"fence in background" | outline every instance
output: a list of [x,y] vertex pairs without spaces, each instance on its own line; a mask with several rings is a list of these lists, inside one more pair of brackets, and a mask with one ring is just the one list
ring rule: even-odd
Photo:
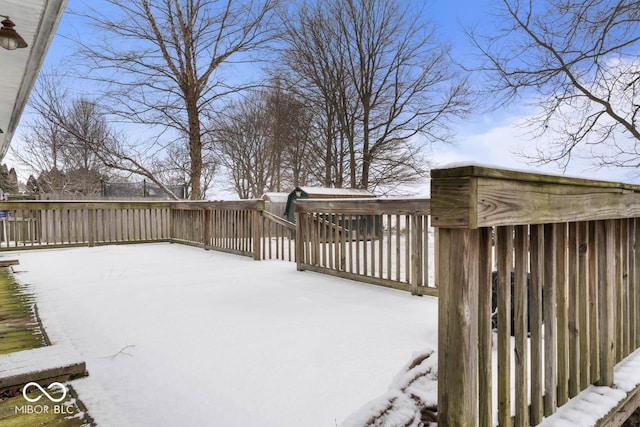
[[[536,425],[590,385],[613,386],[613,366],[640,346],[640,250],[635,249],[640,237],[640,186],[516,172],[470,166],[432,171],[431,203],[433,224],[439,231],[439,326],[438,407],[439,425],[520,426]],[[497,304],[497,364],[492,363],[492,271],[495,265],[498,270],[493,304]],[[497,392],[491,382],[494,371],[497,375]],[[497,393],[497,407],[493,407],[491,397]],[[637,399],[640,388],[633,393]]]
[[309,270],[403,290],[409,290],[414,294],[437,295],[437,289],[429,272],[429,260],[433,237],[429,230],[430,203],[428,199],[348,199],[304,200],[296,200],[297,265],[299,270]]

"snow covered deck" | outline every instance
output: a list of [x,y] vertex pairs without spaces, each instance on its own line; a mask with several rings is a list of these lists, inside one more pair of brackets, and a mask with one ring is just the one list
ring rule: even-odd
[[21,252],[11,254],[20,260],[17,277],[22,283],[29,284],[37,298],[41,318],[51,340],[69,343],[86,362],[90,376],[73,382],[74,386],[98,424],[138,426],[158,425],[291,426],[335,426],[369,401],[385,393],[394,376],[418,350],[437,347],[437,300],[430,297],[418,298],[407,293],[311,273],[297,272],[291,264],[274,261],[257,263],[247,258],[178,245],[161,243],[126,246],[113,246]]

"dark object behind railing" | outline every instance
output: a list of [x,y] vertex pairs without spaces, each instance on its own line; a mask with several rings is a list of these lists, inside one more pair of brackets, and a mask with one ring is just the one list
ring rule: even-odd
[[[492,329],[497,330],[498,326],[498,300],[497,296],[498,282],[498,271],[493,271],[491,276],[492,286]],[[527,328],[527,332],[531,332],[531,299],[532,299],[530,287],[530,274],[527,274]],[[515,307],[512,303],[510,316],[511,324],[511,335],[514,336],[516,315],[515,311]],[[515,275],[515,271],[512,270],[510,275],[511,291],[511,295],[514,295]]]

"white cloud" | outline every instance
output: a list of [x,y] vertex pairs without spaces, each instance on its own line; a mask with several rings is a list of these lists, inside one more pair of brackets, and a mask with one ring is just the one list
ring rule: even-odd
[[[464,125],[458,129],[459,138],[455,143],[445,146],[441,145],[432,147],[430,158],[434,168],[446,167],[447,164],[474,163],[499,168],[525,170],[538,173],[560,174],[591,179],[631,182],[640,181],[637,177],[632,177],[628,169],[624,169],[612,167],[604,168],[595,167],[591,160],[584,157],[585,151],[581,151],[583,158],[574,157],[565,171],[555,164],[537,165],[530,159],[525,158],[521,153],[535,153],[536,147],[544,148],[550,138],[545,136],[534,139],[523,125],[529,117],[521,115],[515,115],[505,118],[501,123],[493,123],[494,127],[488,127],[493,122],[481,118],[477,119],[487,127],[473,134],[467,133]],[[478,130],[477,126],[468,125]]]

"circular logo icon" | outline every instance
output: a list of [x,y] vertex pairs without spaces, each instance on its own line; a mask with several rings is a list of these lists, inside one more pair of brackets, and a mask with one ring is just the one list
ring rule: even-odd
[[[54,382],[49,385],[47,389],[52,391],[57,388],[62,391],[62,396],[58,398],[52,396],[39,384],[35,382],[28,382],[24,387],[22,391],[24,399],[29,402],[34,403],[39,401],[43,396],[43,395],[47,397],[51,402],[58,403],[64,400],[66,396],[67,392],[67,388],[63,384],[59,382]],[[31,386],[37,388],[42,394],[34,398],[27,396],[28,390]]]

